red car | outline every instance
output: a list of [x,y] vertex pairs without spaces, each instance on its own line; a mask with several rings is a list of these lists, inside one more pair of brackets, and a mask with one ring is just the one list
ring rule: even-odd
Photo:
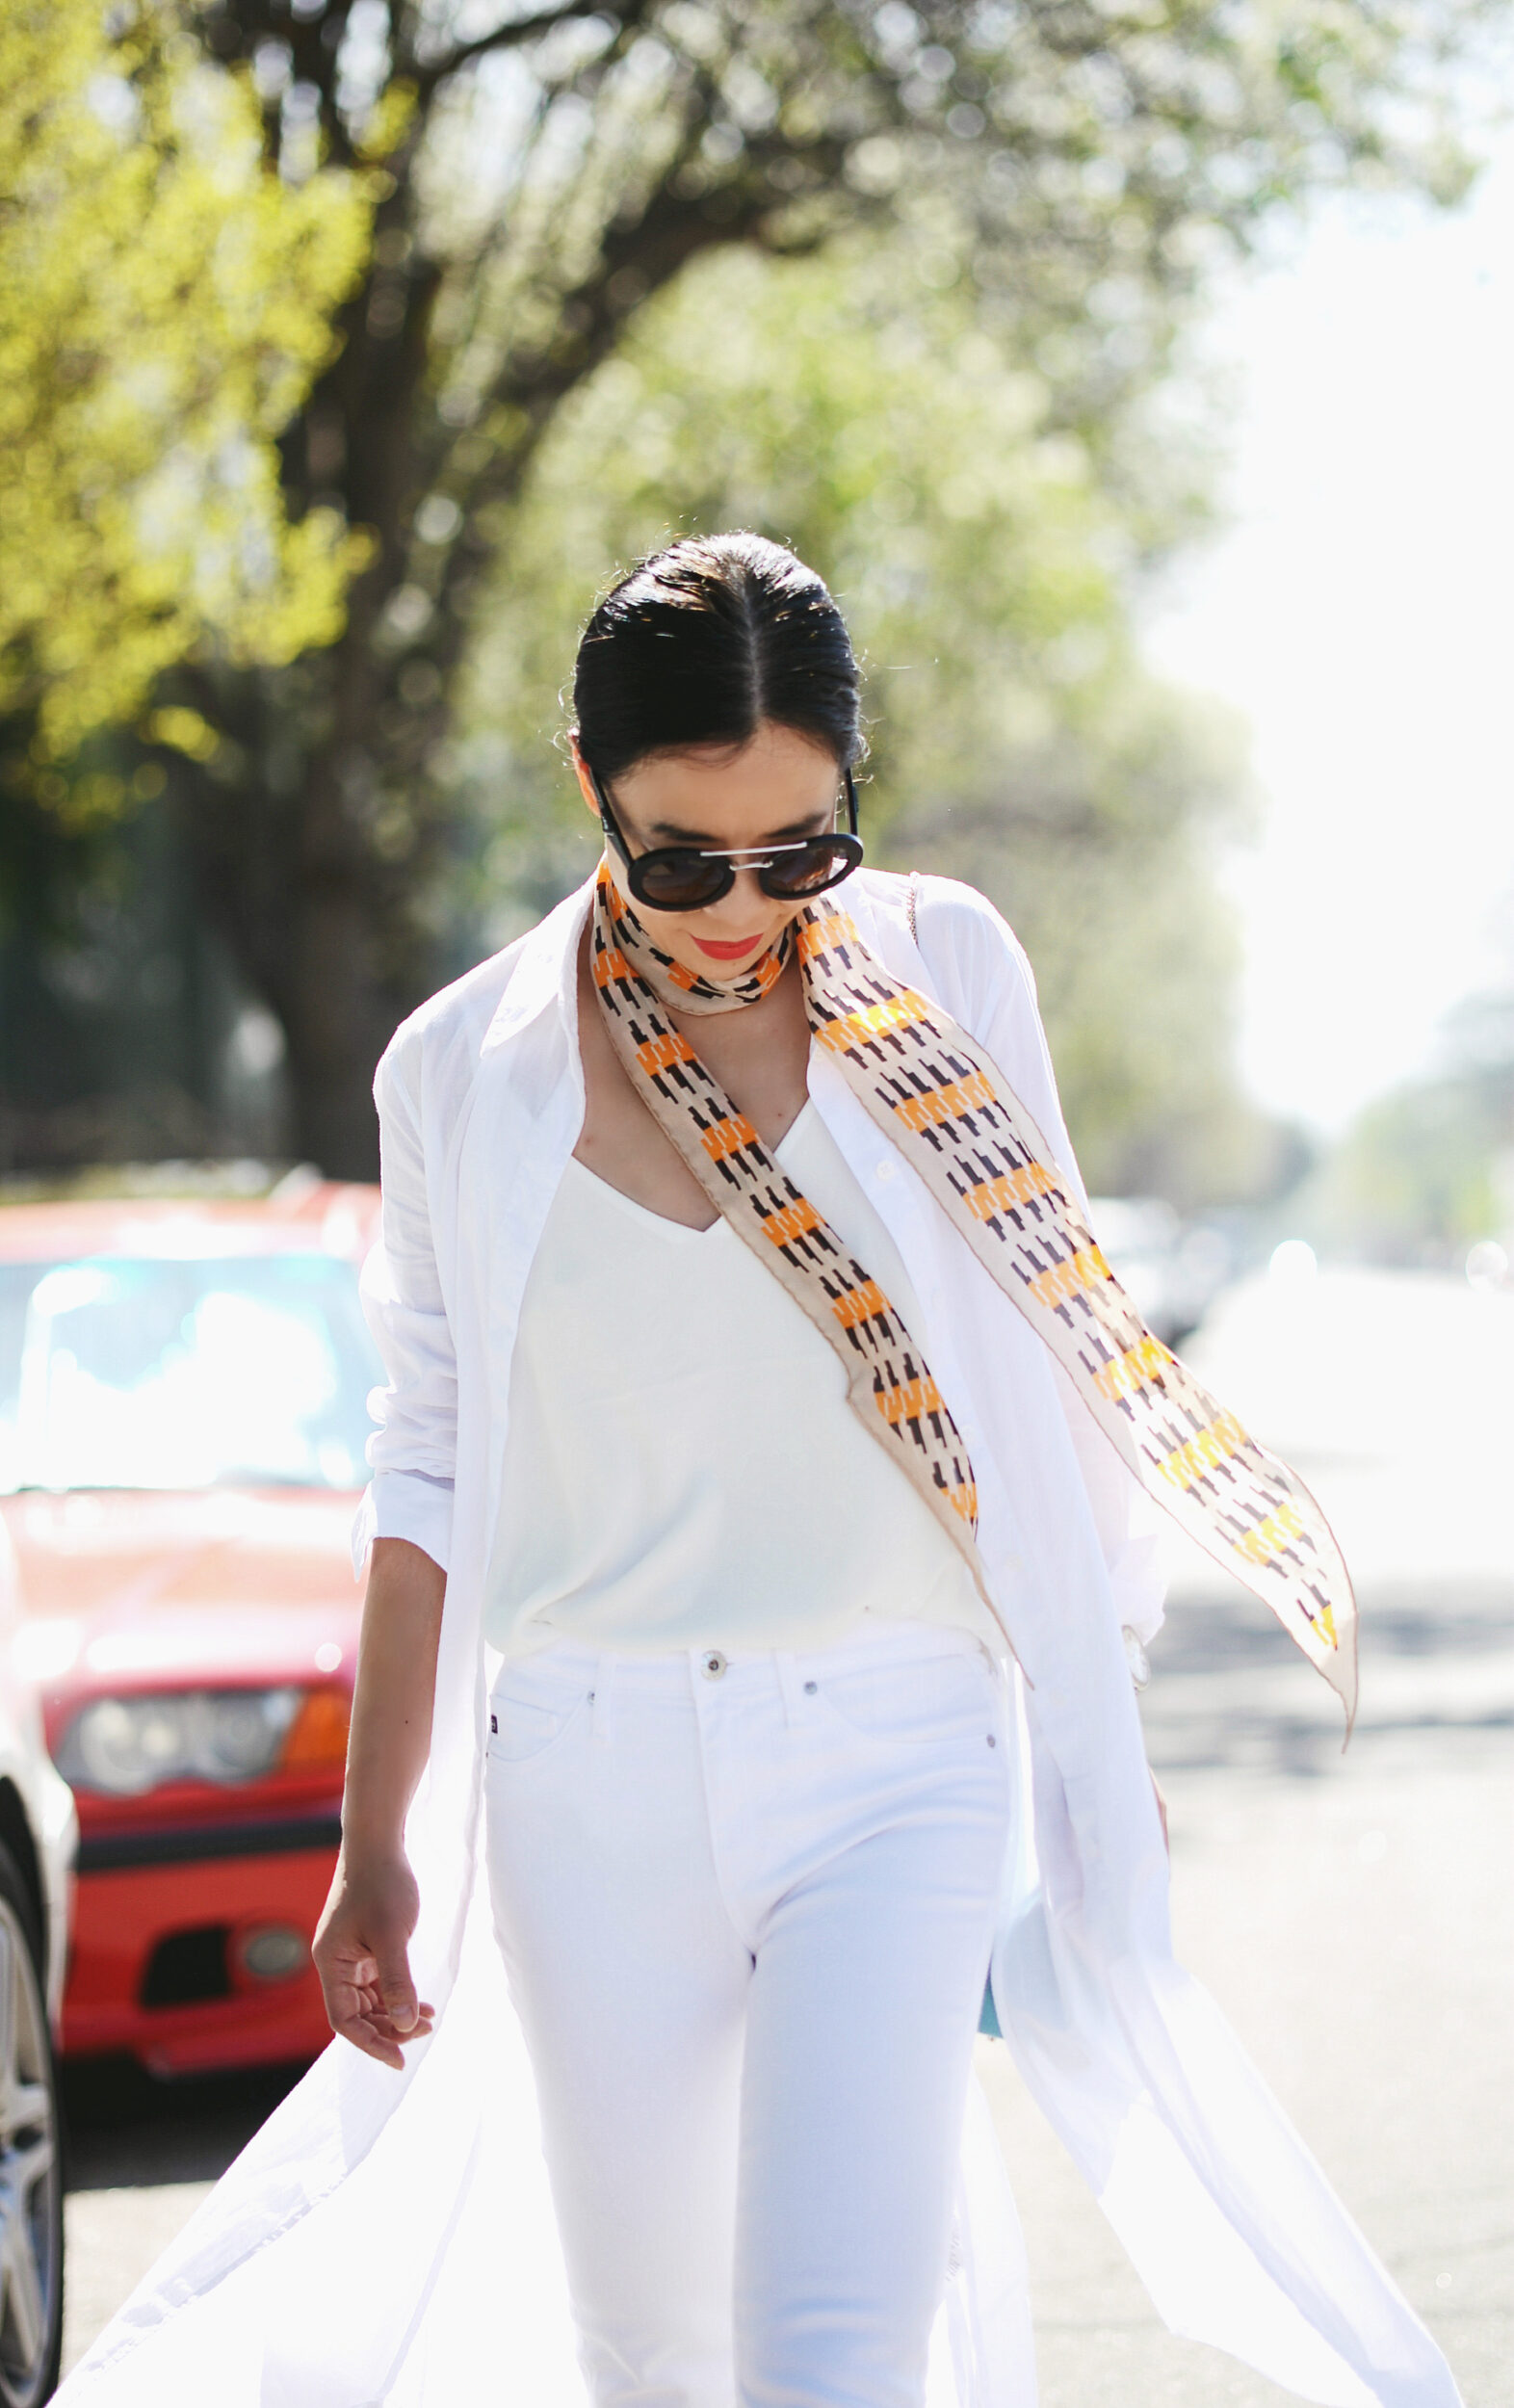
[[366,1474],[367,1394],[383,1374],[359,1308],[357,1269],[377,1231],[378,1191],[295,1175],[258,1203],[107,1201],[17,1206],[0,1212],[0,1502],[21,1589],[17,1665],[40,1694],[49,1752],[76,1797],[80,1833],[73,1938],[62,2016],[65,2055],[130,2052],[155,2072],[177,2074],[312,2055],[328,2036],[308,1948],[334,1860],[359,1610],[348,1537]]

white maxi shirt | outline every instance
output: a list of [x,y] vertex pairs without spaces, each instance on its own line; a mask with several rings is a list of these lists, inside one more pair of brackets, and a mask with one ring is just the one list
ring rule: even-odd
[[[464,2396],[537,2408],[583,2408],[530,2071],[489,1925],[480,1807],[486,1687],[481,1617],[502,1486],[513,1339],[535,1249],[583,1120],[576,959],[592,883],[404,1023],[379,1064],[383,1238],[363,1277],[389,1376],[356,1550],[377,1533],[408,1537],[448,1567],[431,1760],[406,1830],[422,1902],[411,1965],[439,2020],[398,2075],[335,2041],[245,2151],[62,2390],[72,2408],[448,2408]],[[1161,1620],[1160,1522],[1025,1321],[818,1048],[810,1068],[813,1102],[893,1237],[923,1310],[922,1342],[970,1447],[979,1487],[980,1557],[1018,1659],[1024,1806],[992,1958],[996,2012],[1027,2084],[1087,2179],[1170,2327],[1233,2353],[1323,2408],[1458,2408],[1446,2362],[1326,2183],[1215,2007],[1171,1955],[1166,1867],[1121,1632],[1149,1637]],[[932,995],[981,1042],[1076,1178],[1025,955],[994,908],[954,880],[922,878],[913,929],[905,880],[864,869],[843,896],[865,941],[897,976]],[[929,2408],[1026,2408],[1031,2396],[1023,2256],[979,2093],[965,2130],[953,2269],[932,2346]]]

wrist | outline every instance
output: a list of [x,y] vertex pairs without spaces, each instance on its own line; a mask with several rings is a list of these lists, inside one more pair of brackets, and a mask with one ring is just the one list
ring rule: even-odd
[[391,1814],[378,1819],[352,1815],[343,1808],[340,1863],[350,1878],[405,1863],[403,1820],[397,1822]]

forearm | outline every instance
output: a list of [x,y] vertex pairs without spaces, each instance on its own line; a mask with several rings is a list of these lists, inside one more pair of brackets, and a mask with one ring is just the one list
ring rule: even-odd
[[445,1574],[423,1550],[404,1539],[380,1538],[374,1542],[361,1628],[343,1807],[344,1851],[369,1854],[399,1850],[405,1816],[426,1765],[430,1747]]

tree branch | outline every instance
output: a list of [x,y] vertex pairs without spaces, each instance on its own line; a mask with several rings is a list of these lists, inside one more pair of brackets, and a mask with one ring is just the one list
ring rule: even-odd
[[[477,60],[520,45],[567,22],[604,14],[603,0],[562,0],[562,4],[538,14],[507,21],[492,31],[456,44],[436,60],[422,63],[408,57],[401,72],[415,86],[419,96],[429,97],[440,83]],[[646,15],[649,0],[622,0],[615,13],[622,31],[640,22]]]

